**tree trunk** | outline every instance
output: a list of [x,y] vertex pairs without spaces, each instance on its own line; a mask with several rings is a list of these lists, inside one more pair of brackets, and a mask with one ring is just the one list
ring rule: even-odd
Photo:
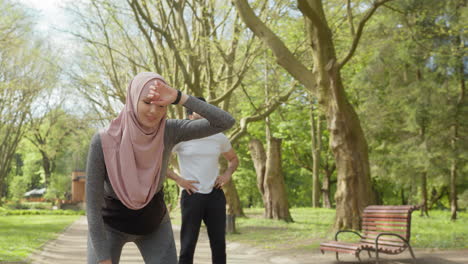
[[245,213],[243,211],[237,189],[233,180],[231,180],[223,186],[223,190],[225,194],[226,198],[227,206],[227,213],[228,215],[232,215],[238,217],[245,217]]
[[[427,202],[428,204],[427,187],[427,169],[425,165],[421,174],[421,201],[420,205],[421,207],[421,211],[420,216],[424,216],[424,214],[429,217],[428,213],[428,209]],[[420,124],[420,137],[422,144],[424,147],[424,154],[428,153],[427,146],[426,137],[426,123],[427,117],[423,116],[422,115],[419,122]],[[417,74],[418,72],[417,80],[420,81],[422,80],[422,74],[420,70],[418,68]],[[424,87],[422,83],[419,87]],[[429,158],[428,155],[425,156]],[[424,114],[424,111],[420,111],[423,112]]]
[[[4,121],[0,119],[0,172],[0,201],[7,193],[7,187],[5,183],[9,172],[12,161],[14,158],[16,149],[25,131],[24,125],[26,118],[27,113],[25,112],[23,113],[18,113],[12,117],[18,118],[16,119],[11,119],[19,121],[17,125],[13,124],[4,123]],[[0,107],[4,107],[1,104]]]
[[326,103],[328,128],[330,132],[330,146],[335,158],[337,173],[337,189],[335,194],[336,210],[335,229],[346,229],[350,228],[359,230],[361,227],[361,216],[363,211],[366,206],[375,203],[375,197],[371,187],[370,171],[368,155],[367,144],[359,120],[355,111],[346,98],[339,72],[332,66],[331,71],[325,71],[325,60],[321,59],[325,54],[321,54],[318,51],[315,55],[316,59],[314,63],[315,71],[320,72],[324,81],[318,82],[323,84],[322,91],[322,97]]
[[[457,211],[458,209],[456,184],[457,180],[459,157],[459,145],[458,147],[459,136],[460,116],[463,108],[466,104],[465,99],[466,88],[465,79],[465,69],[463,59],[460,55],[458,58],[457,73],[459,80],[460,87],[460,91],[456,105],[455,109],[454,118],[454,123],[452,126],[452,137],[451,141],[452,155],[453,155],[451,163],[450,176],[450,193],[451,215],[451,220],[457,220]],[[457,38],[457,44],[461,43],[460,47],[464,47],[463,37],[462,39],[459,35]],[[462,54],[461,50],[458,54]]]
[[421,175],[421,193],[422,197],[421,206],[421,212],[420,216],[422,216],[426,215],[427,217],[429,216],[428,211],[428,205],[427,184],[427,173],[425,170]]
[[408,200],[406,196],[405,198],[404,189],[404,187],[402,187],[400,193],[401,203],[402,205],[406,205],[408,204]]
[[330,183],[332,172],[333,174],[334,169],[329,168],[329,167],[328,163],[325,170],[325,174],[322,183],[322,207],[327,208],[332,208],[330,192],[331,181]]
[[[266,169],[266,155],[262,142],[259,140],[254,138],[250,140],[249,144],[249,148],[256,173],[257,179],[257,186],[263,198],[265,193],[263,184],[264,182],[265,173]],[[264,203],[264,207],[266,207],[265,200],[263,199]]]
[[410,205],[418,204],[419,203],[419,199],[416,195],[418,192],[418,187],[417,178],[415,177],[411,177],[411,179],[409,191],[407,197],[407,203]]
[[429,210],[433,209],[435,203],[438,203],[436,204],[440,205],[440,200],[447,192],[447,186],[443,186],[438,194],[437,190],[434,186],[431,192],[431,197],[430,202],[428,208]]
[[321,98],[320,100],[326,110],[328,128],[330,132],[330,143],[331,149],[334,155],[337,169],[337,190],[335,194],[336,208],[336,212],[335,229],[360,229],[361,225],[361,217],[363,210],[366,206],[374,203],[375,198],[371,188],[370,171],[368,156],[367,144],[357,115],[353,108],[346,98],[340,74],[335,64],[335,59],[334,50],[330,51],[333,45],[330,37],[324,38],[315,30],[311,29],[309,33],[314,35],[311,39],[313,46],[318,47],[313,51],[314,63],[314,71],[319,78],[318,82]]
[[226,217],[226,233],[229,234],[233,234],[237,233],[236,229],[235,218],[237,218],[233,215],[229,215],[229,213]]
[[262,142],[257,139],[252,139],[249,143],[249,147],[257,176],[257,185],[262,197],[264,205],[266,218],[283,220],[287,222],[291,222],[293,221],[289,211],[289,207],[287,199],[287,195],[284,181],[284,177],[282,173],[281,158],[281,140],[276,138],[270,137],[267,154],[265,151]]
[[51,169],[51,162],[45,151],[40,150],[40,152],[42,156],[42,166],[44,170],[44,182],[46,187],[48,187],[50,182],[52,170]]
[[265,176],[264,181],[264,194],[266,206],[265,209],[265,215],[267,218],[274,219],[283,220],[287,222],[292,222],[293,220],[289,211],[289,207],[283,173],[282,172],[281,147],[281,139],[270,137],[269,140],[267,155]]
[[[320,197],[320,191],[319,172],[320,162],[321,142],[321,138],[320,115],[317,115],[317,120],[315,120],[314,111],[314,104],[311,103],[310,114],[311,130],[311,149],[313,161],[312,172],[312,207],[319,207]],[[314,124],[317,122],[317,125]],[[314,100],[309,101],[312,102]]]
[[457,198],[456,184],[457,174],[457,167],[456,160],[453,160],[450,172],[450,196],[451,216],[451,220],[456,220],[457,218],[457,211],[458,207]]
[[[245,215],[243,211],[237,189],[234,182],[232,178],[231,179],[231,180],[224,185],[222,189],[223,189],[226,199],[226,205],[227,215],[239,217],[245,217]],[[227,166],[227,162],[224,158],[220,158],[220,171],[225,171]]]

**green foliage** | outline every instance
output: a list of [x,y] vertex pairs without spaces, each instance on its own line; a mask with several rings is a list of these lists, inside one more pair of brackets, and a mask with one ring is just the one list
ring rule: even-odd
[[171,211],[175,208],[179,206],[179,201],[180,189],[175,181],[167,179],[166,179],[164,183],[164,199],[168,208],[169,211]]
[[30,141],[26,140],[22,140],[18,148],[17,153],[21,158],[23,164],[21,168],[22,176],[26,178],[28,183],[28,190],[39,188],[43,187],[44,179],[44,173],[42,169],[41,156],[39,152],[33,150],[36,150]]
[[[35,209],[18,209],[14,210],[0,210],[0,216],[5,216],[26,215],[85,215],[85,212],[82,210],[78,211],[74,210],[65,210],[57,209],[59,210]],[[36,207],[41,207],[37,205],[36,205]],[[33,207],[35,206],[31,206],[29,207]]]
[[[450,169],[454,160],[461,164],[465,164],[467,160],[466,154],[468,147],[466,138],[468,134],[468,113],[466,107],[457,107],[457,98],[460,98],[460,77],[455,74],[459,52],[459,43],[455,42],[460,28],[459,20],[461,12],[466,12],[466,7],[458,8],[459,1],[395,1],[392,5],[393,9],[384,9],[373,19],[361,41],[361,46],[353,64],[347,66],[342,73],[348,81],[352,101],[356,104],[368,142],[372,175],[384,203],[404,202],[419,203],[421,179],[423,175],[427,176],[429,190],[433,187],[449,186]],[[466,188],[466,167],[459,166],[457,173],[459,177],[456,183],[462,193]],[[453,124],[458,121],[458,138],[455,149],[453,143]],[[452,52],[452,56],[446,56]],[[399,10],[404,12],[393,12]]]
[[257,187],[256,179],[256,175],[254,169],[250,168],[246,169],[245,167],[240,167],[242,168],[238,168],[233,176],[233,178],[236,184],[236,187],[239,193],[239,197],[241,202],[241,204],[244,208],[257,207],[263,206],[262,198],[260,192]]
[[242,207],[259,207],[263,206],[261,194],[257,187],[257,178],[250,155],[248,148],[248,137],[243,137],[239,143],[233,146],[239,158],[239,166],[233,175],[233,179],[236,185],[241,203]]
[[48,210],[52,209],[52,204],[49,202],[34,202],[16,201],[12,201],[14,202],[9,202],[4,205],[4,207],[13,210],[18,209],[22,210],[25,209],[44,210]]
[[71,195],[71,174],[65,175],[54,173],[52,176],[51,182],[47,188],[47,191],[43,198],[50,199],[65,199]]
[[14,178],[13,179],[10,183],[9,190],[11,199],[16,201],[22,199],[25,192],[28,191],[28,183],[25,177],[19,176],[18,176]]
[[465,211],[467,207],[468,209],[468,190],[467,188],[464,192],[459,195],[459,197],[458,204],[460,208],[465,208]]

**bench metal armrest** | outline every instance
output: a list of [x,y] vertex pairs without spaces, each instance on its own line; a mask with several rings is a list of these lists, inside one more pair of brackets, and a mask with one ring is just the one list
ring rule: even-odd
[[338,235],[341,233],[350,232],[348,233],[353,233],[357,235],[362,239],[363,238],[359,233],[352,230],[342,230],[338,231],[335,235],[335,241],[338,241]]
[[377,251],[378,249],[378,241],[381,236],[394,236],[400,238],[408,247],[409,245],[409,241],[404,238],[400,235],[393,233],[379,233],[375,239],[375,246]]

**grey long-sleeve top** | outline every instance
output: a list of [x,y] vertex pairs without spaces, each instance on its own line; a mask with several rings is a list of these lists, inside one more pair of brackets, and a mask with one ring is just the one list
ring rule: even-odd
[[[102,207],[104,203],[104,197],[110,197],[118,199],[111,185],[107,175],[104,157],[99,133],[96,133],[92,139],[90,145],[87,163],[86,200],[88,225],[90,238],[97,257],[99,261],[110,259],[110,244],[106,237],[105,229],[105,225],[102,214]],[[177,143],[194,139],[206,137],[223,131],[232,127],[235,122],[234,118],[228,113],[216,107],[206,103],[190,95],[184,106],[202,115],[205,119],[191,120],[167,119],[164,134],[164,148],[162,166],[157,190],[160,191],[163,185],[172,149]],[[162,222],[165,222],[170,220],[167,214]]]

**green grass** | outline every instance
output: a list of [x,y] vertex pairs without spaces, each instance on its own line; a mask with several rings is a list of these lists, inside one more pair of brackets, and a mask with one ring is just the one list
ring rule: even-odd
[[415,247],[428,248],[468,248],[468,212],[459,212],[457,221],[450,221],[450,211],[430,211],[429,213],[430,217],[420,217],[420,212],[413,212],[411,236],[411,242]]
[[21,261],[27,258],[32,252],[40,247],[49,240],[54,238],[62,231],[79,217],[79,215],[0,215],[0,262],[5,261]]
[[[294,221],[293,223],[287,223],[263,218],[263,209],[245,209],[248,218],[236,218],[236,228],[239,234],[229,234],[227,240],[250,244],[258,247],[279,250],[308,250],[318,248],[320,242],[334,238],[334,233],[332,226],[334,221],[335,211],[330,209],[294,208],[290,210]],[[411,243],[413,247],[420,248],[437,248],[441,249],[456,248],[468,248],[468,213],[465,212],[459,213],[459,218],[456,222],[449,221],[450,213],[447,211],[430,211],[430,218],[420,217],[418,212],[413,212],[411,238]],[[351,236],[343,236],[343,239],[348,240],[355,237]]]

